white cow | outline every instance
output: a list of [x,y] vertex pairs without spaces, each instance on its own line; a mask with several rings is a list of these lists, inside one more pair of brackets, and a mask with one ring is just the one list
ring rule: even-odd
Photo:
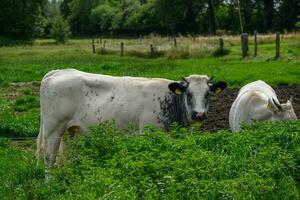
[[241,122],[250,123],[254,120],[259,121],[269,120],[273,121],[291,119],[297,119],[293,109],[292,102],[288,100],[286,104],[280,104],[277,98],[275,91],[267,84],[263,81],[259,80],[248,84],[241,88],[239,92],[237,97],[231,107],[229,117],[229,122],[232,132],[236,132],[240,131],[240,126]]
[[67,130],[72,131],[76,129],[85,134],[88,130],[89,126],[99,124],[106,120],[114,119],[118,128],[122,128],[126,127],[128,123],[135,123],[141,130],[146,124],[151,124],[168,130],[170,123],[177,122],[185,126],[192,120],[201,120],[205,118],[208,108],[208,98],[210,91],[214,91],[226,88],[226,82],[219,82],[213,85],[210,84],[211,79],[207,76],[201,75],[191,75],[180,82],[164,79],[152,78],[118,77],[87,73],[72,69],[52,71],[45,75],[41,83],[40,94],[41,118],[41,123],[40,132],[37,141],[37,157],[44,150],[44,154],[46,166],[48,168],[54,165],[63,134]]

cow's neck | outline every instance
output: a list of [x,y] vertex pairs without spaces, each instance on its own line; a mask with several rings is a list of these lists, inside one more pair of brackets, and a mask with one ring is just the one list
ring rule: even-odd
[[161,110],[159,114],[159,118],[162,122],[163,123],[165,128],[168,130],[170,125],[175,122],[179,123],[180,125],[187,126],[189,121],[189,117],[188,117],[190,112],[186,102],[186,99],[184,94],[180,95],[176,95],[170,92],[166,94],[165,98],[160,101],[160,106]]

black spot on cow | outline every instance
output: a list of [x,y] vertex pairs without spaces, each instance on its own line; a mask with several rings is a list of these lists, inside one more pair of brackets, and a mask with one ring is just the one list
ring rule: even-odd
[[111,102],[114,100],[115,96],[111,96],[110,99]]
[[100,111],[100,107],[98,107],[97,112],[98,113],[100,113],[101,109]]
[[88,96],[89,92],[87,91],[85,95],[86,96]]

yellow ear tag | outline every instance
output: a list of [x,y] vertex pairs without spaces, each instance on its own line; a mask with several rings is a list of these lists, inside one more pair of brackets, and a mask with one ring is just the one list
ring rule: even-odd
[[182,93],[182,92],[178,87],[175,91],[176,96],[177,95],[181,95]]
[[270,111],[272,108],[272,107],[270,103],[268,103],[267,107]]
[[217,95],[218,94],[222,91],[221,88],[217,88],[216,91]]

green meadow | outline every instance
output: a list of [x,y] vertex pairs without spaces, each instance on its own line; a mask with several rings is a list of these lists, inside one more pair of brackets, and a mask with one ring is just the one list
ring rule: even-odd
[[[36,166],[34,157],[35,139],[39,130],[39,84],[44,75],[51,70],[57,69],[74,68],[88,72],[120,76],[158,77],[178,80],[191,74],[201,74],[214,75],[216,80],[226,80],[230,88],[238,88],[247,83],[260,79],[272,85],[300,85],[300,37],[298,33],[283,36],[281,43],[281,58],[274,60],[275,50],[274,35],[260,36],[257,57],[253,57],[253,48],[252,37],[250,37],[249,56],[241,59],[240,37],[224,37],[224,43],[227,54],[220,56],[213,56],[218,47],[218,37],[192,39],[179,37],[177,48],[171,47],[168,38],[146,38],[141,46],[139,40],[130,38],[106,39],[107,51],[103,53],[100,42],[96,42],[97,53],[92,54],[91,39],[73,39],[62,45],[55,45],[53,40],[37,40],[32,45],[0,47],[0,199],[300,199],[300,122],[262,123],[247,127],[239,134],[233,134],[228,130],[211,133],[198,131],[200,124],[185,128],[176,125],[167,133],[152,127],[146,128],[141,136],[132,135],[130,130],[118,130],[109,122],[91,130],[90,137],[79,137],[74,140],[67,139],[67,152],[64,166],[54,169],[51,181],[47,185],[44,181],[44,164]],[[149,44],[154,44],[159,55],[154,58],[148,56]],[[121,57],[118,50],[120,42],[125,43],[125,56]],[[197,45],[195,49],[188,48],[188,44]],[[11,138],[28,139],[19,141]]]
[[[204,74],[213,75],[219,80],[226,80],[231,87],[240,86],[246,83],[259,79],[264,80],[270,84],[274,85],[279,84],[300,84],[300,78],[299,70],[300,60],[300,35],[294,35],[291,37],[283,38],[281,44],[281,57],[277,60],[273,60],[275,53],[275,42],[270,40],[275,36],[272,35],[262,38],[258,45],[258,56],[253,58],[253,46],[250,42],[249,51],[249,56],[242,60],[241,57],[241,48],[238,42],[239,37],[228,38],[224,38],[225,48],[230,50],[229,54],[224,56],[216,57],[201,51],[191,52],[194,50],[189,50],[191,58],[181,59],[181,55],[185,50],[185,46],[178,41],[178,50],[169,53],[180,54],[172,56],[180,59],[172,59],[164,57],[152,58],[143,58],[126,55],[126,44],[131,48],[135,47],[136,40],[130,39],[119,40],[107,39],[107,49],[118,49],[118,41],[124,41],[125,45],[125,57],[120,57],[117,51],[109,55],[92,54],[91,41],[87,39],[81,40],[70,40],[66,45],[55,45],[53,41],[49,40],[40,40],[36,42],[31,46],[26,46],[4,47],[0,48],[0,83],[4,85],[11,82],[40,81],[45,74],[50,70],[55,69],[74,68],[89,72],[122,76],[126,75],[131,76],[158,77],[173,79],[179,79],[190,74]],[[197,45],[204,48],[208,46],[213,49],[217,49],[218,38],[212,38],[207,41],[203,40],[199,40]],[[145,45],[136,47],[137,51],[148,51],[148,43],[157,43],[158,48],[160,40],[154,38],[149,41],[145,41]],[[100,49],[101,45],[96,43],[96,48]],[[164,43],[160,47],[164,49]],[[187,42],[182,38],[182,42]]]

